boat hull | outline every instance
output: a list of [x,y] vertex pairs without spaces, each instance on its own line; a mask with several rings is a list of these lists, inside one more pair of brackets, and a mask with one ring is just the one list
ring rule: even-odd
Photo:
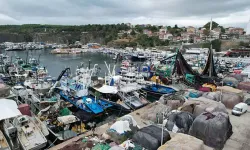
[[147,59],[144,57],[140,58],[137,56],[131,56],[131,60],[134,61],[145,61]]
[[150,87],[142,88],[142,91],[147,92],[147,95],[150,96],[156,100],[159,100],[162,95],[166,94],[170,94],[176,92],[174,89],[167,87],[159,85],[155,85],[157,86],[153,87],[154,86]]

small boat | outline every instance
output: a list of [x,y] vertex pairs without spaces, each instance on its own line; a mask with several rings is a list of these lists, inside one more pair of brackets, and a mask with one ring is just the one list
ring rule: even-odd
[[147,94],[153,97],[158,100],[162,95],[167,94],[174,93],[177,91],[173,89],[173,88],[161,85],[155,84],[150,84],[152,85],[147,85],[141,89],[146,92],[147,92]]
[[98,92],[99,96],[99,98],[100,98],[104,101],[111,103],[114,107],[120,110],[129,111],[131,111],[131,108],[126,105],[123,101],[122,102],[120,98],[117,94],[117,88],[113,86],[104,85],[101,87],[89,87],[89,94],[93,96],[96,96]]
[[[74,137],[86,131],[85,129],[85,125],[82,123],[81,123],[80,119],[73,115],[71,115],[71,113],[68,109],[67,107],[63,108],[61,108],[62,104],[65,101],[59,101],[59,102],[52,106],[48,106],[48,107],[42,110],[38,113],[38,116],[41,120],[46,126],[51,134],[49,135],[51,139],[56,140],[55,144],[56,143],[60,143],[64,141]],[[63,104],[65,107],[66,105]]]
[[68,92],[60,91],[60,94],[63,99],[69,102],[78,108],[85,111],[89,113],[98,114],[99,114],[105,111],[104,110],[113,106],[112,104],[107,102],[100,99],[95,99],[94,97],[88,96],[83,96],[81,97],[75,96]]
[[13,124],[17,129],[17,133],[18,139],[23,149],[24,150],[36,150],[43,149],[47,144],[47,140],[40,129],[39,128],[36,124],[29,116],[23,115],[18,117],[13,120]]

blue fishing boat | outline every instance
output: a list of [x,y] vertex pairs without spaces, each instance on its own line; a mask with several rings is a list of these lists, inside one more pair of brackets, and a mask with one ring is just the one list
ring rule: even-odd
[[63,99],[71,103],[72,104],[76,107],[80,109],[89,113],[98,114],[102,113],[103,112],[108,108],[112,107],[113,105],[107,102],[100,99],[96,99],[93,97],[89,96],[77,97],[79,96],[74,96],[66,92],[62,91],[60,91],[60,94]]
[[177,91],[173,89],[173,88],[161,85],[156,84],[152,84],[142,88],[143,91],[147,92],[147,95],[149,95],[153,97],[158,100],[162,95],[167,94],[175,93]]

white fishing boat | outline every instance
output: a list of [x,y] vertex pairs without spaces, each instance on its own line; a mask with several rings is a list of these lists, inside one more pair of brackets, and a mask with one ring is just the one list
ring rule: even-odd
[[29,89],[33,89],[36,93],[45,93],[49,91],[52,85],[50,84],[52,83],[45,82],[45,81],[41,79],[42,80],[31,79],[30,80],[26,80],[24,83],[24,86]]
[[44,148],[47,144],[47,140],[40,129],[39,128],[36,124],[29,116],[23,115],[18,117],[13,120],[13,124],[17,129],[17,136],[20,143],[23,149],[24,150],[39,150]]
[[14,100],[6,99],[0,99],[0,120],[3,121],[3,130],[8,138],[10,143],[8,144],[8,143],[5,138],[1,130],[0,133],[0,146],[1,144],[0,150],[9,150],[11,149],[9,145],[9,144],[12,146],[12,150],[13,149],[19,146],[12,143],[17,140],[17,129],[12,125],[14,124],[9,123],[9,119],[12,119],[16,117],[21,115],[21,113],[18,109],[18,107],[15,101]]

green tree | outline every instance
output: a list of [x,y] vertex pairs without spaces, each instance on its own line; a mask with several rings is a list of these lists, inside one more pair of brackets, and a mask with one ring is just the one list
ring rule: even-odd
[[221,50],[221,40],[217,39],[212,41],[212,45],[213,49],[215,49],[216,52],[220,52]]
[[127,33],[123,33],[122,38],[127,38],[128,34]]
[[31,35],[31,33],[30,35],[27,31],[25,34],[24,32],[24,38],[25,42],[32,42],[33,41],[33,37]]
[[221,28],[221,33],[225,33],[225,28],[222,26],[217,26]]
[[[212,22],[212,29],[216,28],[220,25],[219,24],[213,21]],[[207,29],[208,31],[210,28],[210,22],[209,22],[207,23],[203,26],[203,27]]]
[[130,35],[135,36],[136,34],[136,33],[133,29],[130,34]]
[[178,27],[176,23],[174,27],[176,29],[178,29]]

